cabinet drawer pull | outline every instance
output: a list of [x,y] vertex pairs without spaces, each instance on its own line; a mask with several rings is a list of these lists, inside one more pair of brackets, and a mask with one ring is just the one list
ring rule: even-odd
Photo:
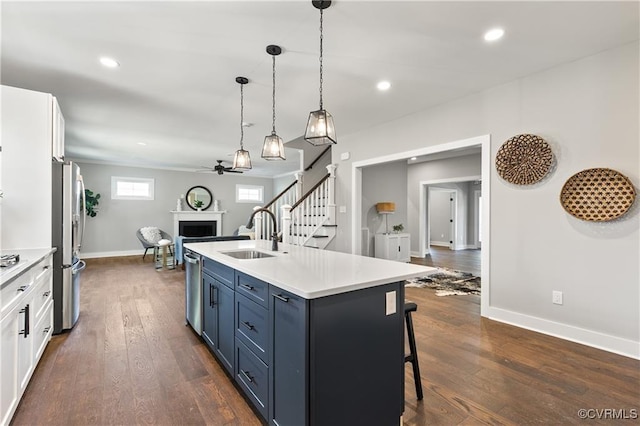
[[47,265],[43,266],[43,269],[46,270],[50,268],[50,265]]
[[250,291],[254,291],[255,289],[255,287],[245,284],[242,284],[241,282],[240,286],[245,289]]
[[47,334],[49,331],[51,327],[49,326],[45,327],[43,330],[43,334]]
[[289,299],[289,297],[286,297],[279,294],[273,294],[274,297],[286,303],[288,303]]
[[254,379],[254,378],[250,376],[249,372],[245,372],[244,370],[240,369],[241,372],[249,382],[253,383]]
[[255,328],[254,326],[247,321],[243,321],[242,324],[250,330],[254,330]]
[[48,297],[50,295],[50,291],[47,291],[43,293],[42,296],[44,297]]
[[18,292],[22,292],[26,290],[29,286],[27,285],[22,285],[24,286],[20,286],[17,290]]
[[214,295],[215,295],[214,285],[212,284],[210,284],[210,307],[214,307],[215,305]]
[[27,338],[30,332],[29,319],[29,304],[27,304],[24,308],[19,311],[19,313],[24,313],[24,329],[19,332],[19,335],[24,335],[25,338]]

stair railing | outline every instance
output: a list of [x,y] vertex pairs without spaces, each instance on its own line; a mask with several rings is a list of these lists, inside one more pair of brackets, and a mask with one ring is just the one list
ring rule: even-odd
[[335,215],[336,211],[335,198],[335,175],[336,165],[332,164],[327,166],[328,173],[293,205],[282,205],[282,220],[283,242],[298,245],[304,245],[322,225],[331,224],[335,224]]
[[[284,205],[290,205],[295,203],[300,198],[302,185],[303,173],[301,172],[295,174],[296,179],[263,207],[270,210],[276,217],[277,223],[281,223],[282,211],[281,207]],[[273,232],[273,226],[272,221],[265,218],[266,213],[261,213],[256,215],[254,220],[255,238],[258,239],[269,239]],[[261,206],[255,206],[254,210],[258,209]]]

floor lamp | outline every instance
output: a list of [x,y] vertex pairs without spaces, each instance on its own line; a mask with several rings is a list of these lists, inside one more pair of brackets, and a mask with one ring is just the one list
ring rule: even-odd
[[376,204],[376,209],[378,213],[384,215],[385,219],[385,234],[389,234],[388,227],[388,216],[389,214],[393,214],[395,211],[395,203],[391,202],[381,202]]

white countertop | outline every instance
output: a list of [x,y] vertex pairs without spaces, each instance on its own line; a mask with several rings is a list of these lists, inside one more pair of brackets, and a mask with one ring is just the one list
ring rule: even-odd
[[[349,254],[326,250],[322,250],[280,243],[278,252],[271,252],[271,241],[261,240],[244,240],[240,241],[188,243],[184,247],[223,264],[291,292],[306,299],[312,299],[362,289],[415,277],[428,275],[436,271],[436,268]],[[266,258],[242,260],[220,253],[226,251],[241,250],[254,249],[276,256]]]
[[0,287],[1,287],[13,280],[46,257],[48,255],[56,251],[56,248],[39,248],[37,249],[26,249],[4,250],[0,252],[2,255],[13,254],[18,254],[20,257],[20,261],[14,265],[5,267],[0,267]]

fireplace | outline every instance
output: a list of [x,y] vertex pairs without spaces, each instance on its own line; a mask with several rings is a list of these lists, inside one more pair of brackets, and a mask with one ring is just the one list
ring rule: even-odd
[[222,223],[223,215],[227,211],[172,211],[173,217],[173,236],[199,237],[212,236],[223,236]]
[[215,220],[211,221],[179,221],[179,235],[187,237],[194,237],[217,236],[217,224]]

